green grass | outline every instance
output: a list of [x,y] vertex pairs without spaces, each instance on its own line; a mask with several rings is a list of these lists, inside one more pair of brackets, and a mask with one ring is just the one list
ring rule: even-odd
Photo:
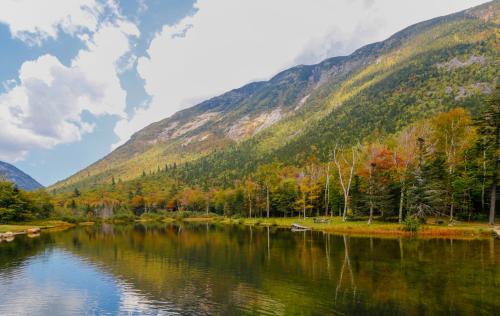
[[9,232],[17,233],[26,231],[26,230],[31,228],[50,229],[54,229],[65,228],[73,226],[72,224],[63,221],[57,220],[47,220],[45,221],[24,222],[17,224],[0,224],[0,233]]
[[[221,222],[227,224],[238,224],[268,226],[289,227],[294,223],[311,228],[313,230],[317,230],[331,232],[348,233],[356,235],[393,235],[408,236],[413,234],[402,229],[403,225],[398,223],[391,223],[378,221],[374,221],[368,225],[366,220],[347,221],[343,222],[341,217],[319,217],[330,220],[330,223],[314,223],[313,217],[304,219],[296,217],[290,218],[245,218],[237,220],[229,218],[224,218]],[[491,230],[486,223],[480,223],[476,222],[468,223],[460,223],[450,227],[446,224],[435,224],[432,222],[423,225],[417,233],[418,236],[429,237],[484,237],[491,236]]]
[[[184,221],[194,222],[203,221],[217,221],[218,223],[227,224],[261,226],[271,226],[289,228],[294,223],[311,228],[313,230],[329,232],[346,233],[354,235],[375,235],[398,236],[411,236],[412,233],[402,230],[403,224],[374,221],[368,225],[366,220],[349,221],[343,222],[341,217],[321,217],[319,218],[331,220],[329,223],[315,223],[312,217],[306,219],[295,217],[281,218],[283,217],[259,218],[235,218],[213,216],[209,217],[198,217],[194,216],[184,219]],[[423,225],[416,235],[423,237],[463,237],[467,238],[486,237],[491,236],[492,232],[487,223],[477,222],[468,223],[461,222],[453,226],[435,224],[432,222]],[[0,233],[8,232],[19,233],[31,228],[37,227],[43,229],[64,229],[73,226],[73,224],[57,220],[50,220],[13,224],[0,225]],[[161,218],[161,221],[167,222],[174,221],[174,218]]]

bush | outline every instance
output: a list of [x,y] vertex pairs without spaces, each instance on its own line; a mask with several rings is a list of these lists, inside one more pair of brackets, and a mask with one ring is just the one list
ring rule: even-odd
[[179,211],[176,217],[176,218],[183,219],[187,218],[191,216],[191,213],[188,211]]
[[154,213],[143,213],[140,217],[141,219],[146,220],[162,220],[163,218],[162,214]]
[[62,221],[67,222],[73,224],[75,224],[80,223],[85,221],[87,219],[77,216],[73,216],[68,215],[64,216],[61,216],[59,219]]
[[403,230],[411,232],[417,232],[420,228],[422,224],[422,221],[418,218],[415,216],[411,215],[406,217],[403,223]]
[[488,214],[480,213],[476,213],[470,214],[468,213],[462,212],[455,215],[458,220],[467,221],[471,220],[472,221],[487,221],[488,219]]
[[164,213],[164,216],[167,217],[176,219],[181,220],[186,218],[195,217],[210,218],[214,217],[218,217],[218,215],[214,213],[208,213],[200,211],[177,211],[173,212],[168,212]]
[[255,224],[257,226],[261,225],[262,224],[262,220],[260,219],[258,219]]
[[135,220],[135,216],[132,214],[117,214],[113,216],[112,215],[111,220],[113,222],[132,222]]

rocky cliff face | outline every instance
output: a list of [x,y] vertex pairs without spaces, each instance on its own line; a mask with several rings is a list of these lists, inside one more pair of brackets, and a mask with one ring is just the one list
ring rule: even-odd
[[[225,172],[225,168],[235,168],[224,163],[233,160],[241,162],[241,158],[234,159],[227,155],[239,155],[249,160],[248,165],[264,156],[292,160],[302,152],[309,150],[311,145],[326,151],[331,141],[347,142],[354,137],[359,140],[373,132],[393,132],[414,120],[434,112],[446,110],[455,106],[462,106],[473,110],[481,95],[491,93],[498,76],[498,44],[494,38],[499,24],[498,13],[500,1],[494,1],[481,6],[450,15],[419,23],[400,31],[384,41],[362,47],[350,55],[331,58],[315,65],[300,65],[279,73],[268,81],[254,82],[203,102],[150,125],[134,134],[129,141],[99,161],[69,178],[54,185],[53,188],[87,187],[110,182],[112,177],[127,180],[174,163],[196,162],[206,158]],[[229,149],[233,150],[229,154],[220,153]]]

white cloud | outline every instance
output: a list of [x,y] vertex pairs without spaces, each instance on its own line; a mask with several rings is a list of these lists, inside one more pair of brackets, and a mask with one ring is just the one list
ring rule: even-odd
[[[2,0],[0,6],[0,22],[8,25],[12,36],[32,44],[41,44],[48,38],[57,39],[59,32],[65,32],[78,38],[87,45],[68,66],[62,65],[56,57],[48,55],[23,63],[17,81],[8,80],[2,83],[6,92],[0,95],[0,159],[11,161],[19,160],[32,148],[50,148],[57,144],[78,141],[82,135],[91,131],[94,126],[83,121],[81,115],[85,110],[94,115],[115,115],[121,118],[115,128],[121,144],[139,129],[198,101],[224,92],[256,79],[266,79],[283,69],[298,63],[313,63],[334,55],[351,53],[358,46],[382,39],[410,24],[436,16],[446,14],[485,2],[481,0],[404,1],[388,0],[200,0],[195,4],[196,12],[172,26],[166,26],[152,40],[146,56],[138,58],[130,52],[129,37],[140,36],[136,26],[122,18],[115,0]],[[125,113],[126,93],[120,86],[119,74],[137,64],[138,73],[145,80],[145,90],[151,97],[151,103],[139,105],[129,119]],[[141,1],[141,7],[146,8],[147,3]]]
[[441,1],[427,0],[420,1],[332,0],[253,0],[249,1],[227,0],[200,0],[195,4],[196,14],[185,18],[175,25],[165,27],[155,36],[148,50],[148,56],[139,58],[137,71],[145,81],[145,91],[153,97],[151,103],[145,107],[138,107],[131,118],[121,120],[114,129],[120,140],[118,145],[124,142],[136,131],[153,122],[172,114],[183,106],[192,105],[190,101],[217,95],[255,79],[268,78],[277,72],[298,62],[312,63],[331,56],[350,53],[359,46],[383,39],[406,26],[416,22],[476,5],[486,1],[445,0]]
[[80,51],[68,67],[60,63],[58,59],[51,55],[44,55],[33,61],[24,62],[19,71],[19,81],[17,85],[7,84],[8,90],[0,96],[0,160],[14,161],[22,159],[31,148],[50,148],[58,144],[79,141],[83,134],[93,131],[93,125],[83,121],[81,116],[84,111],[96,116],[103,115],[116,115],[125,119],[126,92],[122,89],[117,75],[119,71],[118,62],[129,50],[129,36],[139,36],[139,32],[134,25],[124,21],[104,24],[86,41],[86,48]]
[[99,16],[103,11],[105,7],[104,5],[95,0],[53,0],[49,1],[31,0],[2,0],[0,7],[0,22],[7,24],[13,37],[17,38],[31,44],[41,44],[44,39],[51,38],[56,38],[60,30],[70,34],[74,34],[83,31],[88,31],[93,32],[97,30],[99,22]]

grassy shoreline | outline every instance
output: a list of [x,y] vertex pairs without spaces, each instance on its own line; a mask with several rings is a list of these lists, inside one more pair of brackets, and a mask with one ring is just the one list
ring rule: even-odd
[[[330,221],[327,223],[315,223],[313,218],[307,218],[305,219],[296,217],[280,218],[235,218],[216,216],[195,216],[183,218],[162,217],[139,219],[133,221],[138,223],[159,222],[167,223],[179,221],[184,222],[211,222],[229,225],[239,225],[290,228],[293,223],[308,227],[312,230],[333,233],[338,233],[362,236],[370,236],[374,235],[382,237],[409,236],[437,238],[438,237],[471,238],[485,238],[493,236],[493,229],[484,222],[459,222],[452,226],[445,224],[436,224],[432,222],[422,225],[419,231],[415,233],[404,231],[401,224],[377,221],[375,221],[369,224],[364,220],[351,221],[343,222],[340,217],[318,217]],[[29,228],[39,228],[42,230],[63,230],[78,225],[83,226],[96,224],[93,222],[85,222],[74,224],[58,220],[47,220],[45,221],[38,221],[15,224],[0,225],[0,233],[11,232],[15,234],[24,234]],[[127,223],[124,221],[117,221],[113,223]]]
[[76,226],[73,224],[59,220],[46,220],[44,221],[39,221],[27,222],[12,224],[0,224],[0,233],[11,232],[16,235],[26,233],[28,229],[37,228],[44,230],[54,230],[65,229]]
[[[234,224],[254,226],[266,226],[286,228],[290,228],[293,223],[308,227],[312,230],[336,233],[347,233],[353,235],[367,236],[374,235],[391,237],[392,236],[440,237],[482,238],[491,237],[493,233],[492,229],[487,223],[479,222],[473,222],[469,223],[461,222],[449,227],[448,224],[435,224],[431,222],[423,225],[417,233],[413,233],[404,231],[401,224],[375,221],[368,225],[366,221],[351,221],[343,222],[340,217],[321,217],[319,218],[331,220],[329,223],[315,223],[312,217],[304,219],[296,217],[290,218],[239,218],[237,219],[225,217],[199,217],[197,218],[186,218],[182,221],[191,222],[198,222],[203,221],[218,222],[224,224]],[[169,219],[166,221],[173,221]]]

